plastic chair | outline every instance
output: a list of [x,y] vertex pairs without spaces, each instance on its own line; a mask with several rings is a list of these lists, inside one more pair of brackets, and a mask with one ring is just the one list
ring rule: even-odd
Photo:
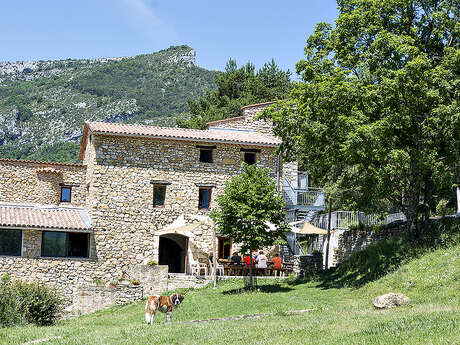
[[191,273],[193,275],[200,276],[202,271],[203,269],[204,271],[204,275],[206,276],[208,272],[207,265],[194,260],[192,253],[189,250],[189,257]]

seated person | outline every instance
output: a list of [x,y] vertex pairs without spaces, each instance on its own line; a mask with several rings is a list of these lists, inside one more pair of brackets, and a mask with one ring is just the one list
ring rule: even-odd
[[252,258],[252,267],[254,267],[255,261],[256,260],[249,255],[246,255],[244,258],[244,262],[246,263],[246,267],[249,268],[250,266],[250,261]]
[[259,254],[256,259],[256,267],[259,268],[263,268],[263,269],[267,268],[267,257],[265,256],[263,251],[260,251]]
[[281,270],[282,266],[282,260],[280,256],[276,253],[273,259],[272,260],[273,265],[273,269],[277,270]]
[[240,264],[242,259],[241,258],[238,253],[239,252],[235,252],[231,258],[231,263],[234,264]]

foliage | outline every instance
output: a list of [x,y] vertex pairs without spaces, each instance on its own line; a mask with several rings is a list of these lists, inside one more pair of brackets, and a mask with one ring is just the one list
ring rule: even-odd
[[151,259],[147,261],[147,265],[152,266],[158,265],[158,262],[155,260]]
[[[233,177],[227,182],[224,193],[217,195],[217,201],[219,208],[212,211],[211,217],[216,222],[218,232],[229,236],[234,242],[241,243],[243,253],[275,244],[276,243],[281,243],[283,237],[288,228],[284,221],[285,215],[283,210],[284,204],[282,196],[278,194],[275,181],[268,174],[268,169],[258,168],[254,165],[248,165],[243,163],[244,170],[242,174]],[[273,224],[276,229],[270,229],[269,223]]]
[[19,324],[25,323],[24,317],[20,311],[20,305],[19,301],[15,295],[11,291],[11,284],[10,279],[8,275],[4,275],[0,281],[0,327],[7,327]]
[[413,237],[417,237],[426,226],[430,211],[434,211],[437,201],[442,198],[453,199],[453,190],[459,178],[455,168],[460,159],[459,63],[460,59],[458,27],[458,5],[454,1],[398,0],[339,0],[339,16],[334,27],[325,23],[318,24],[313,35],[308,38],[305,50],[305,59],[297,63],[297,71],[303,79],[294,85],[290,100],[276,104],[265,116],[274,119],[275,133],[285,140],[282,149],[288,158],[300,157],[315,179],[326,187],[338,205],[345,208],[358,209],[372,213],[396,207],[406,214]]
[[189,99],[188,104],[190,110],[188,119],[177,119],[178,127],[205,129],[208,122],[241,115],[241,107],[251,104],[285,98],[291,89],[290,72],[281,70],[272,58],[271,63],[266,63],[256,73],[254,64],[248,62],[247,64],[238,68],[235,60],[231,59],[226,64],[225,72],[216,74],[215,79],[217,90],[207,90],[204,96],[197,100]]
[[81,163],[78,159],[78,155],[80,144],[75,142],[62,142],[54,144],[41,146],[37,149],[34,144],[26,144],[18,146],[15,144],[5,144],[0,147],[0,157],[12,159],[20,159],[44,161],[54,162],[75,163]]
[[26,283],[19,281],[11,281],[8,276],[3,276],[0,285],[0,326],[10,326],[15,324],[28,323],[32,323],[40,326],[53,324],[57,316],[62,309],[62,300],[59,294],[53,289],[38,283]]
[[53,324],[57,316],[62,309],[62,305],[63,301],[58,292],[54,289],[38,283],[26,283],[19,281],[15,281],[12,286],[12,293],[16,295],[21,305],[22,312],[29,323],[33,323],[40,326]]

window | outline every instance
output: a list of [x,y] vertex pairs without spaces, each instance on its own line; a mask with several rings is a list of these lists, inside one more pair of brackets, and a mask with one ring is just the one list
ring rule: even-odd
[[211,189],[209,188],[200,188],[199,191],[199,209],[210,209],[211,193]]
[[0,255],[17,256],[21,256],[22,242],[22,231],[14,229],[15,230],[7,229],[0,229]]
[[229,259],[231,256],[231,245],[232,243],[230,238],[226,238],[220,237],[218,239],[218,258],[221,259]]
[[71,187],[69,186],[61,186],[61,196],[60,201],[63,202],[71,202]]
[[154,207],[164,207],[165,201],[166,190],[166,186],[162,185],[154,185]]
[[213,156],[212,152],[214,152],[210,149],[200,149],[200,162],[209,163],[213,163]]
[[252,152],[244,152],[244,162],[249,165],[255,164],[256,162],[256,153]]
[[42,241],[41,256],[46,257],[68,257],[89,258],[89,234],[85,233],[74,233],[60,232],[44,231],[42,234]]

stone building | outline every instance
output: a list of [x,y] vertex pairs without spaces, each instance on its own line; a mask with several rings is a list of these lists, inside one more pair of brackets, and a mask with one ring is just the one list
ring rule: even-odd
[[[243,162],[267,168],[287,196],[286,186],[298,192],[299,182],[296,163],[284,164],[275,152],[281,141],[271,134],[271,124],[254,118],[268,103],[243,107],[243,116],[209,123],[207,130],[197,130],[96,122],[85,122],[80,152],[81,164],[66,164],[0,159],[0,275],[7,273],[13,278],[25,280],[38,280],[54,285],[70,298],[86,286],[92,291],[95,282],[111,282],[127,275],[138,279],[152,291],[160,286],[153,273],[144,274],[141,267],[150,261],[158,264],[156,271],[158,275],[170,273],[191,273],[192,265],[200,261],[206,263],[214,245],[208,214],[215,205],[216,196],[222,192],[228,179],[241,172]],[[217,236],[216,243],[218,256],[226,259],[237,246],[231,239]]]
[[[113,281],[132,269],[149,261],[168,266],[170,272],[189,272],[191,263],[206,260],[213,246],[210,225],[206,220],[210,210],[215,204],[216,195],[222,192],[226,181],[232,176],[241,172],[243,162],[269,168],[279,182],[283,167],[274,151],[281,141],[269,133],[269,125],[253,119],[254,109],[259,110],[265,105],[244,107],[241,120],[248,119],[254,126],[232,128],[224,125],[232,122],[225,120],[214,124],[207,130],[196,130],[95,122],[85,123],[80,153],[81,164],[64,164],[0,159],[0,275],[7,273],[14,278],[43,281],[54,284],[67,295],[72,295],[75,285],[90,284],[95,281]],[[229,239],[217,238],[219,256],[227,256],[235,245]]]

